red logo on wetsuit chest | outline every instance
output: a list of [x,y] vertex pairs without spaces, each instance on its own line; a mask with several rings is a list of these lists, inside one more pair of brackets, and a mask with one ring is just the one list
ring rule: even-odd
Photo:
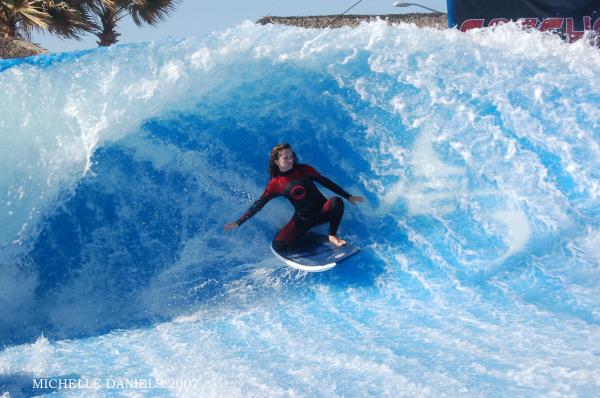
[[299,200],[304,198],[306,194],[306,190],[304,186],[300,185],[294,185],[290,190],[290,197],[295,200]]

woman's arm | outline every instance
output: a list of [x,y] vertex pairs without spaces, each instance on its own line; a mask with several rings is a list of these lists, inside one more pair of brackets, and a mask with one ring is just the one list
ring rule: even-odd
[[263,193],[249,208],[236,222],[239,226],[245,222],[257,213],[272,199],[276,196],[270,192],[268,187]]
[[225,232],[227,232],[238,227],[249,219],[257,213],[272,199],[277,196],[269,190],[269,186],[268,185],[263,193],[249,208],[238,220],[227,224],[224,227]]
[[321,185],[327,188],[333,192],[343,197],[353,204],[360,203],[364,202],[364,197],[360,196],[355,196],[351,195],[344,190],[338,185],[328,178],[323,176],[319,173],[313,167],[308,165],[304,165],[307,173],[316,181]]

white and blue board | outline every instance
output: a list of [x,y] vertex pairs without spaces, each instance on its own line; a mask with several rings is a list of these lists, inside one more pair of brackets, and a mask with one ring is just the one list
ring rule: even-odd
[[308,272],[322,272],[330,269],[336,266],[339,262],[343,261],[359,252],[359,248],[349,243],[342,246],[337,246],[330,242],[327,236],[318,233],[308,232],[297,241],[293,248],[282,250],[275,250],[271,241],[270,248],[276,258],[285,264],[293,268]]

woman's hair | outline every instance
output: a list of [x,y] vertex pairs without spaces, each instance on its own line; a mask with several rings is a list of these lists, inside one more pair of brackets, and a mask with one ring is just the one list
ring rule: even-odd
[[279,159],[280,152],[285,149],[289,149],[292,151],[294,166],[297,162],[297,155],[292,149],[289,143],[281,143],[276,145],[272,148],[270,157],[269,162],[268,170],[270,179],[280,175],[280,171],[279,168],[275,162]]

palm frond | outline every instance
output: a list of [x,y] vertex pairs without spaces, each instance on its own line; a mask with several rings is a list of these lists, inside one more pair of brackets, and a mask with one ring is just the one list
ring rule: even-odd
[[49,25],[50,21],[49,15],[45,12],[34,9],[24,8],[20,8],[22,9],[18,9],[18,12],[23,19],[23,23],[31,25],[43,29],[47,29]]
[[135,24],[138,26],[145,24],[153,25],[157,23],[165,20],[167,16],[175,10],[177,2],[177,0],[134,0],[129,2],[129,11]]
[[50,17],[50,23],[47,29],[51,33],[55,34],[60,37],[67,38],[80,39],[82,34],[89,30],[88,22],[78,8],[70,5],[65,2],[58,2],[48,1],[46,4],[46,11]]
[[75,0],[72,2],[80,5],[80,7],[78,8],[87,10],[87,11],[98,15],[104,12],[104,10],[110,7],[115,7],[116,3],[111,0]]
[[47,29],[50,23],[50,19],[47,13],[43,10],[41,1],[37,0],[3,0],[2,3],[3,18],[1,22],[4,26],[4,36],[8,31],[10,36],[15,37],[20,37],[29,39],[33,30],[42,30]]

